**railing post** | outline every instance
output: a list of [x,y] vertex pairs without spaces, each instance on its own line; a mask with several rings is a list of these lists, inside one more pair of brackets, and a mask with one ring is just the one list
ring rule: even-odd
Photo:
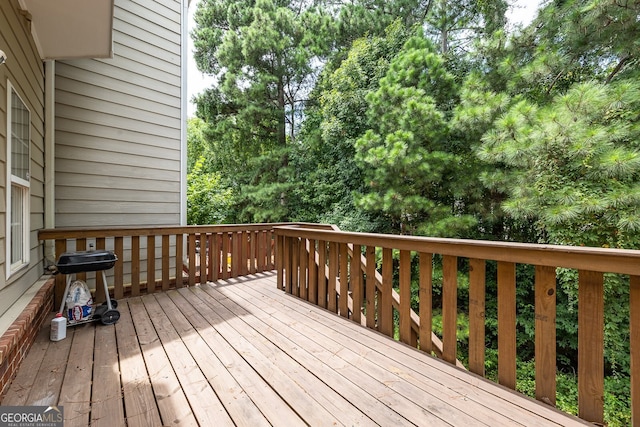
[[[276,235],[276,260],[277,288],[282,290],[284,286],[284,271],[283,246],[284,236]],[[250,250],[251,255],[250,256],[251,263],[250,272],[253,274],[252,268],[253,262],[252,260],[254,251]],[[250,237],[251,247],[253,247],[253,233],[248,234]]]
[[351,259],[351,267],[350,271],[351,279],[351,288],[353,305],[352,306],[352,320],[358,323],[361,323],[363,300],[362,274],[361,271],[361,245],[353,245],[353,251]]

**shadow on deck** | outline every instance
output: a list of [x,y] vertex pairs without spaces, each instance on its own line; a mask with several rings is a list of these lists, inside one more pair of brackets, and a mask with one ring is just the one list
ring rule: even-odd
[[458,426],[501,425],[585,425],[582,421],[449,364],[276,289],[276,273],[262,273],[249,276],[122,300],[118,306],[122,316],[117,325],[107,326],[92,324],[69,329],[67,339],[57,342],[50,342],[48,322],[39,335],[1,405],[58,405],[64,407],[65,426],[212,425],[281,426],[310,425]]

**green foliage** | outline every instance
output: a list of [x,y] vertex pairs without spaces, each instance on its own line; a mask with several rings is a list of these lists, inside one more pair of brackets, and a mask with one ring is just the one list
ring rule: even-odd
[[196,163],[187,177],[187,221],[189,225],[204,224],[213,224],[224,223],[228,218],[231,205],[231,190],[222,186],[220,175],[214,172],[206,172],[203,168],[205,159],[201,157]]
[[455,98],[455,86],[453,76],[445,69],[443,60],[425,38],[418,35],[408,39],[401,51],[391,62],[385,75],[380,81],[380,87],[367,95],[370,128],[356,143],[356,159],[363,170],[369,190],[357,198],[358,205],[367,211],[379,211],[389,216],[392,228],[406,234],[455,235],[473,225],[473,217],[453,214],[453,206],[456,202],[456,178],[461,160],[448,145],[448,129],[447,116],[451,106],[451,100]]
[[640,152],[629,146],[629,142],[637,140],[638,128],[629,125],[629,117],[637,115],[640,94],[638,85],[627,82],[611,85],[592,83],[577,84],[564,95],[558,95],[548,106],[540,107],[525,100],[518,102],[506,113],[496,120],[495,127],[486,133],[478,153],[481,159],[502,167],[491,173],[486,173],[483,178],[487,185],[506,189],[509,198],[503,203],[504,210],[513,217],[521,220],[534,219],[543,239],[552,243],[593,246],[638,247],[640,223],[637,213],[640,206],[640,188],[637,181],[640,176]]

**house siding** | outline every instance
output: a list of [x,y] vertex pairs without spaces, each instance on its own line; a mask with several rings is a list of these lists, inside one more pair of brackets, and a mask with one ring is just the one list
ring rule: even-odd
[[56,62],[56,156],[55,161],[56,227],[79,226],[122,226],[179,224],[181,219],[181,113],[181,0],[116,0],[114,11],[114,58],[98,60],[88,59]]
[[[19,12],[18,0],[2,0],[0,6],[0,47],[8,56],[7,62],[0,66],[0,241],[0,305],[0,314],[4,313],[43,275],[43,251],[37,236],[37,231],[44,227],[44,67],[30,32],[29,23]],[[6,229],[7,209],[6,202],[7,180],[7,81],[10,82],[30,111],[31,126],[30,137],[30,264],[6,278],[7,264],[5,249],[6,245]]]

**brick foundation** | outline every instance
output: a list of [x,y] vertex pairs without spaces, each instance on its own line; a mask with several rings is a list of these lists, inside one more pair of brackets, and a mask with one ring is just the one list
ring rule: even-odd
[[22,361],[26,356],[44,322],[53,310],[53,301],[54,279],[50,278],[36,294],[20,315],[0,338],[0,402],[1,402]]

